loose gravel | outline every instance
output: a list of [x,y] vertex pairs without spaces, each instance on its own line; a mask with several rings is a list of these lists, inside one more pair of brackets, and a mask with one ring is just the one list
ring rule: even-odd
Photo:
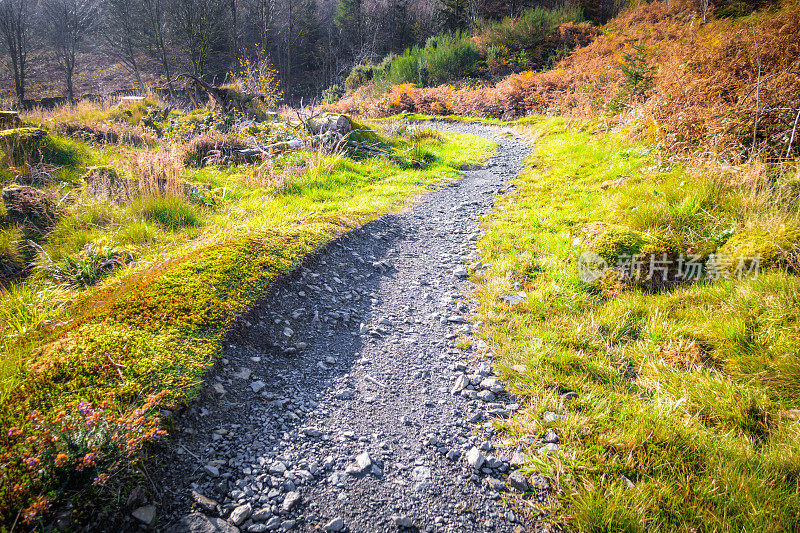
[[521,451],[499,447],[491,419],[509,417],[520,407],[494,374],[490,359],[475,354],[491,352],[478,339],[476,351],[455,349],[455,341],[472,332],[469,270],[481,268],[476,220],[493,207],[493,197],[506,191],[532,148],[508,131],[473,125],[449,125],[444,128],[484,136],[499,143],[499,153],[480,169],[466,171],[462,180],[434,189],[405,214],[386,216],[332,243],[286,279],[241,321],[226,341],[222,361],[211,375],[200,399],[175,417],[176,431],[162,455],[154,482],[162,490],[154,528],[163,531],[223,532],[304,531],[518,531],[532,527],[525,516],[502,502],[508,494],[527,493],[527,497],[543,499],[547,481],[532,483],[517,470]]

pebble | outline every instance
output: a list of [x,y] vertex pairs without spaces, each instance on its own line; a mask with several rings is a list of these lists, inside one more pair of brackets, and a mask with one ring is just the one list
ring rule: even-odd
[[485,464],[486,458],[484,454],[476,447],[472,447],[467,454],[466,457],[468,463],[473,469],[478,470]]
[[154,522],[156,514],[156,509],[155,505],[146,505],[136,509],[132,512],[132,516],[144,525],[149,526]]
[[520,492],[526,492],[530,490],[530,486],[526,477],[520,471],[516,471],[511,473],[508,477],[506,481],[507,485],[513,490]]
[[560,448],[559,444],[552,443],[548,443],[541,447],[538,451],[539,455],[547,457],[557,454]]
[[556,432],[552,429],[548,429],[544,435],[542,440],[546,443],[559,443],[559,438]]
[[241,505],[235,508],[231,514],[229,519],[234,525],[239,526],[252,515],[252,508],[251,504],[247,503],[248,504]]
[[349,465],[345,472],[352,475],[360,475],[365,473],[371,469],[373,463],[369,453],[365,451],[358,455],[356,458],[355,464]]
[[283,511],[288,512],[292,510],[302,499],[300,492],[296,491],[292,491],[287,493],[283,501],[282,506]]
[[264,522],[269,520],[272,516],[272,512],[269,507],[265,507],[256,511],[251,515],[251,519],[256,522]]
[[323,529],[324,531],[331,532],[338,532],[343,531],[345,526],[344,521],[341,517],[336,517],[324,525]]
[[469,383],[469,381],[466,376],[462,373],[456,380],[451,390],[451,394],[455,395],[461,392]]
[[564,415],[549,411],[544,412],[542,417],[545,422],[550,423],[558,421],[566,418]]

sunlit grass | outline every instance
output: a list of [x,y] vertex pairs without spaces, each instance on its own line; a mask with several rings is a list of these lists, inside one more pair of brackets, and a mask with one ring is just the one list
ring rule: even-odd
[[[460,166],[482,162],[493,150],[492,143],[472,136],[448,134],[414,139],[380,138],[386,153],[371,155],[304,151],[284,155],[276,161],[268,179],[259,179],[251,165],[216,165],[187,170],[181,178],[190,184],[183,195],[152,193],[118,204],[106,199],[89,197],[76,183],[56,225],[48,234],[35,238],[36,267],[26,279],[4,289],[0,305],[0,331],[2,338],[0,364],[0,425],[34,431],[26,415],[34,410],[52,414],[86,400],[94,405],[108,400],[120,413],[132,412],[153,393],[164,406],[192,399],[217,356],[225,331],[279,278],[329,241],[383,214],[403,209],[429,186],[458,178]],[[0,438],[1,451],[17,459],[2,475],[0,518],[29,503],[34,490],[51,487],[51,469],[32,472],[21,462],[21,449],[36,445]],[[124,171],[126,155],[113,146],[92,148],[93,161],[108,163]],[[124,252],[125,266],[105,268],[93,250]],[[408,159],[408,150],[423,150],[431,156],[423,165]],[[15,252],[13,231],[2,240],[6,256]],[[68,278],[73,289],[57,283]]]
[[[800,277],[767,264],[758,279],[705,281],[654,292],[627,286],[610,295],[579,279],[577,261],[583,229],[590,223],[604,222],[648,234],[668,235],[684,250],[705,255],[716,252],[729,236],[751,226],[780,228],[774,221],[794,218],[790,204],[720,179],[662,161],[645,146],[551,118],[531,131],[539,146],[513,192],[499,199],[496,211],[484,220],[483,258],[492,268],[478,276],[479,317],[486,325],[482,333],[496,348],[502,372],[528,409],[506,426],[511,435],[541,434],[550,426],[559,433],[565,451],[558,460],[534,459],[526,468],[551,476],[562,491],[553,519],[576,531],[794,531],[800,517],[799,424],[791,414],[800,404]],[[500,299],[519,281],[528,297],[512,308]],[[571,414],[564,420],[545,424],[540,415],[546,410]],[[578,398],[567,403],[561,396],[566,391],[578,392]]]

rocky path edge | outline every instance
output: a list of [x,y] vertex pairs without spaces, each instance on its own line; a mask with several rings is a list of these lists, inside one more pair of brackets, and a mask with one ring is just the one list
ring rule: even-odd
[[[472,336],[469,271],[485,268],[476,245],[479,217],[493,208],[493,197],[508,190],[532,147],[508,129],[459,124],[436,127],[486,137],[498,143],[498,153],[479,169],[465,171],[463,179],[432,190],[404,214],[384,216],[332,243],[286,278],[240,321],[226,340],[223,355],[198,400],[175,416],[175,433],[157,459],[154,483],[160,490],[159,502],[133,502],[129,529],[204,532],[325,531],[519,531],[536,527],[520,499],[544,500],[549,488],[547,478],[527,477],[517,469],[523,462],[522,450],[500,446],[493,419],[510,417],[521,408],[492,370],[491,348]],[[473,349],[463,349],[469,338]]]

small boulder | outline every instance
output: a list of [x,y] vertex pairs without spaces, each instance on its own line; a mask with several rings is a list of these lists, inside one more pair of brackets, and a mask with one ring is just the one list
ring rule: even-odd
[[95,166],[87,169],[83,177],[86,186],[89,193],[96,197],[110,200],[121,203],[130,200],[136,191],[136,184],[124,177],[119,175],[114,168],[106,166]]
[[19,116],[18,112],[14,111],[0,111],[0,129],[10,129],[19,127],[22,123]]
[[325,116],[313,119],[308,122],[309,129],[311,130],[311,133],[316,135],[328,132],[332,132],[343,136],[351,132],[352,126],[348,117],[344,115],[325,115]]
[[14,186],[3,189],[2,196],[8,218],[11,223],[23,226],[23,229],[42,234],[54,226],[58,219],[59,213],[57,206],[45,193],[38,189],[28,186]]

